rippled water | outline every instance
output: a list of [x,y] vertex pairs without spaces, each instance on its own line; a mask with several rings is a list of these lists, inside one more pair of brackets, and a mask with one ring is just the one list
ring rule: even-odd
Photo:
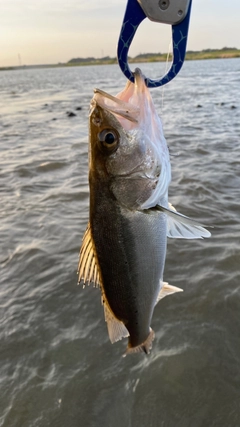
[[[0,73],[0,192],[1,196],[0,213],[0,272],[0,381],[1,387],[0,410],[0,425],[6,427],[78,427],[206,427],[221,426],[235,427],[240,425],[240,256],[240,101],[240,59],[187,62],[178,78],[163,89],[153,89],[152,94],[162,118],[172,160],[172,183],[170,189],[170,200],[179,211],[214,227],[211,239],[200,241],[169,240],[164,280],[184,289],[184,293],[168,297],[156,306],[152,323],[156,336],[151,356],[137,355],[121,358],[126,346],[126,339],[112,346],[107,336],[99,290],[77,286],[78,251],[88,218],[87,144],[89,103],[95,86],[114,94],[124,87],[125,81],[117,66],[9,71]],[[144,64],[143,69],[150,77],[157,77],[165,70],[163,64]],[[68,111],[74,112],[76,116],[68,117]]]

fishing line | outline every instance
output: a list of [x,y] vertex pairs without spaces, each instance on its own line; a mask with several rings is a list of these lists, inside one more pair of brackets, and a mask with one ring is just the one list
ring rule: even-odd
[[[172,55],[172,40],[170,40],[168,48],[168,50],[165,66],[165,70],[164,75],[166,74],[169,67],[168,68],[169,60],[170,55]],[[162,96],[161,109],[163,113],[163,109],[164,93],[165,85],[163,86],[162,87]]]

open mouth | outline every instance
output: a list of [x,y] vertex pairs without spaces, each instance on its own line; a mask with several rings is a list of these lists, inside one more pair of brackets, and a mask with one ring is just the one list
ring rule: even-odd
[[139,113],[140,112],[139,108],[130,103],[125,102],[99,89],[94,89],[94,99],[99,106],[115,115],[117,115],[126,119],[134,123],[138,123],[138,119]]

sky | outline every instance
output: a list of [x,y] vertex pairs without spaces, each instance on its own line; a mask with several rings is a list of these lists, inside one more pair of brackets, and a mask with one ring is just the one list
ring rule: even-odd
[[[22,65],[47,64],[66,62],[75,57],[84,57],[93,56],[99,58],[105,56],[116,56],[116,48],[126,6],[126,0],[0,0],[0,67]],[[235,47],[240,49],[240,0],[193,0],[187,50],[200,50],[210,48]],[[140,26],[133,41],[129,54],[135,56],[141,53],[154,52],[168,52],[171,41],[171,25],[154,23],[147,19]]]

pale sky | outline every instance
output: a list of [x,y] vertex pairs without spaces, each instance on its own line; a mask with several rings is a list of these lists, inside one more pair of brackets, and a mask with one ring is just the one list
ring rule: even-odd
[[[116,48],[127,0],[0,0],[0,66],[10,66],[19,65],[20,60],[23,65],[42,64],[65,62],[74,57],[83,57],[92,56],[96,57],[109,56],[116,56]],[[200,50],[210,48],[235,47],[240,48],[240,0],[193,0],[187,50]],[[168,52],[171,35],[171,25],[154,23],[146,19],[140,26],[132,45],[130,55],[135,56],[140,53],[155,52]]]

